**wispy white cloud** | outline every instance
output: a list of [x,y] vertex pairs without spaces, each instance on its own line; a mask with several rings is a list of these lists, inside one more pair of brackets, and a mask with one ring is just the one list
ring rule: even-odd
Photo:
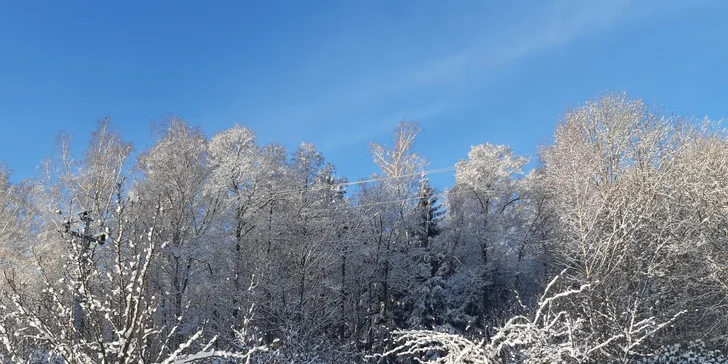
[[[425,119],[456,107],[462,94],[472,87],[478,87],[488,83],[498,68],[553,47],[563,46],[583,38],[616,28],[623,24],[658,14],[677,10],[690,3],[677,1],[651,2],[647,4],[634,0],[588,1],[555,0],[551,1],[535,1],[523,6],[500,9],[503,13],[494,14],[483,8],[473,9],[458,8],[453,11],[454,23],[461,21],[468,26],[456,27],[450,36],[467,39],[460,48],[454,50],[448,45],[434,43],[428,53],[414,55],[408,61],[389,68],[381,67],[367,70],[364,74],[353,75],[334,88],[318,94],[313,101],[302,105],[292,105],[289,113],[304,123],[330,122],[334,119],[347,125],[347,133],[333,131],[318,133],[322,148],[331,150],[361,143],[390,130],[400,118]],[[386,105],[394,102],[401,106],[398,110]],[[280,114],[286,111],[276,110]]]
[[540,3],[527,7],[512,10],[510,15],[496,23],[484,26],[485,30],[469,35],[472,39],[469,46],[453,54],[436,54],[429,59],[413,63],[402,69],[385,75],[379,79],[370,80],[368,86],[352,91],[357,98],[434,86],[462,87],[468,82],[480,82],[489,75],[489,71],[497,66],[501,66],[546,49],[567,44],[576,40],[610,28],[635,16],[628,11],[632,8],[632,0],[596,1],[577,1],[559,0]]
[[[632,22],[677,12],[687,7],[694,6],[695,2],[676,0],[654,1],[620,0],[603,1],[589,0],[582,1],[562,0],[533,2],[529,5],[510,9],[506,15],[494,22],[483,26],[482,30],[473,30],[470,44],[457,52],[446,54],[437,53],[436,48],[430,58],[411,63],[406,67],[373,79],[365,86],[352,91],[356,97],[383,96],[392,93],[430,87],[448,87],[456,89],[472,84],[487,81],[494,68],[508,64],[550,48],[567,45],[573,42]],[[471,14],[462,14],[466,17],[480,16]]]
[[370,142],[373,135],[376,135],[383,131],[389,131],[393,132],[397,121],[402,120],[407,120],[412,121],[425,119],[438,114],[442,112],[452,105],[442,103],[437,103],[418,108],[386,114],[364,123],[353,123],[347,127],[346,133],[337,133],[337,135],[326,138],[316,146],[321,150],[326,153],[356,144]]

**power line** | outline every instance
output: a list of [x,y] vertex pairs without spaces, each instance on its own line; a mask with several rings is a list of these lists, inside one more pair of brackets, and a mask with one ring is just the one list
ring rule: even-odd
[[283,196],[283,195],[314,191],[323,190],[329,190],[344,187],[358,185],[375,182],[387,180],[421,176],[450,171],[454,171],[457,167],[453,166],[451,167],[447,167],[424,171],[396,176],[381,177],[351,182],[339,183],[330,185],[316,186],[304,189],[296,189],[282,190],[274,193],[272,197]]
[[[451,166],[428,170],[406,174],[398,176],[390,176],[373,178],[351,182],[340,183],[331,185],[316,186],[304,189],[292,189],[279,191],[275,193],[270,197],[275,197],[305,192],[336,189],[349,186],[361,185],[376,182],[397,179],[412,177],[423,176],[451,171],[455,171],[458,167],[456,166]],[[518,155],[513,155],[513,157],[526,157],[539,154],[538,152],[529,153]]]
[[[380,201],[371,203],[354,205],[348,204],[341,206],[337,207],[335,211],[347,210],[354,209],[378,206],[397,203],[401,203],[411,201],[419,201],[422,197],[418,196],[405,198],[392,200]],[[473,190],[466,189],[464,190],[459,190],[455,191],[451,190],[446,192],[430,195],[430,197],[439,198],[445,199],[454,195],[464,194],[473,192]],[[330,212],[333,210],[329,208],[320,208],[316,209],[303,210],[307,214],[321,212]]]

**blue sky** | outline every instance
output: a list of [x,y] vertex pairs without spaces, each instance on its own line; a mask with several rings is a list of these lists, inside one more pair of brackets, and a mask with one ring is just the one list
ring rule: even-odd
[[[355,181],[377,170],[366,150],[369,141],[388,142],[399,119],[418,121],[424,130],[416,147],[430,162],[431,169],[451,166],[466,155],[470,146],[487,142],[511,145],[518,154],[531,153],[548,140],[564,112],[605,91],[624,91],[677,114],[725,118],[728,94],[728,1],[623,0],[599,1],[372,0],[288,1],[103,1],[0,1],[0,159],[15,170],[15,180],[38,175],[34,167],[51,154],[56,133],[65,129],[82,146],[96,121],[108,115],[139,150],[151,145],[150,123],[172,113],[203,129],[208,136],[237,123],[253,128],[263,143],[278,141],[292,148],[302,141],[313,142],[341,174]],[[443,172],[430,178],[440,188],[452,183],[452,175]]]

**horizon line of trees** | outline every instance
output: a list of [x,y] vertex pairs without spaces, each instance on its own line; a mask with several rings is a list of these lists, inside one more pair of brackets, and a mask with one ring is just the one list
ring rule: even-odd
[[606,94],[568,112],[556,128],[553,144],[540,147],[538,165],[526,174],[527,160],[503,145],[477,144],[455,167],[455,184],[439,192],[426,180],[426,159],[412,150],[421,129],[413,122],[400,122],[390,145],[370,144],[369,152],[380,170],[353,192],[345,189],[353,184],[339,175],[312,144],[303,143],[292,152],[277,144],[258,145],[254,131],[238,124],[209,138],[185,121],[171,117],[157,128],[155,144],[130,161],[132,148],[107,119],[99,123],[82,155],[73,155],[69,136],[59,136],[52,156],[43,163],[43,177],[12,184],[7,167],[0,168],[0,361],[9,363],[408,362],[414,360],[447,363],[665,362],[691,351],[718,360],[728,347],[728,139],[720,123],[669,116],[623,94]]

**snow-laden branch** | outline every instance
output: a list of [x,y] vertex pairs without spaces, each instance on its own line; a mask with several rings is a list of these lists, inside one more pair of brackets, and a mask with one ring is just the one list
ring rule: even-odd
[[[627,326],[623,332],[618,332],[597,343],[590,336],[590,332],[599,328],[592,327],[590,312],[573,311],[567,308],[556,309],[558,303],[568,300],[575,304],[589,297],[581,295],[589,291],[591,285],[585,284],[577,289],[567,289],[560,292],[551,293],[557,281],[566,272],[563,272],[548,284],[532,317],[517,315],[510,318],[488,342],[469,339],[457,334],[420,330],[403,330],[394,332],[396,346],[380,355],[376,355],[377,358],[392,356],[408,358],[421,362],[450,363],[474,363],[483,364],[501,362],[502,360],[529,363],[607,360],[620,360],[640,354],[634,350],[660,330],[674,323],[683,311],[660,323],[657,317],[652,316],[644,318]],[[632,314],[637,315],[636,309]]]

